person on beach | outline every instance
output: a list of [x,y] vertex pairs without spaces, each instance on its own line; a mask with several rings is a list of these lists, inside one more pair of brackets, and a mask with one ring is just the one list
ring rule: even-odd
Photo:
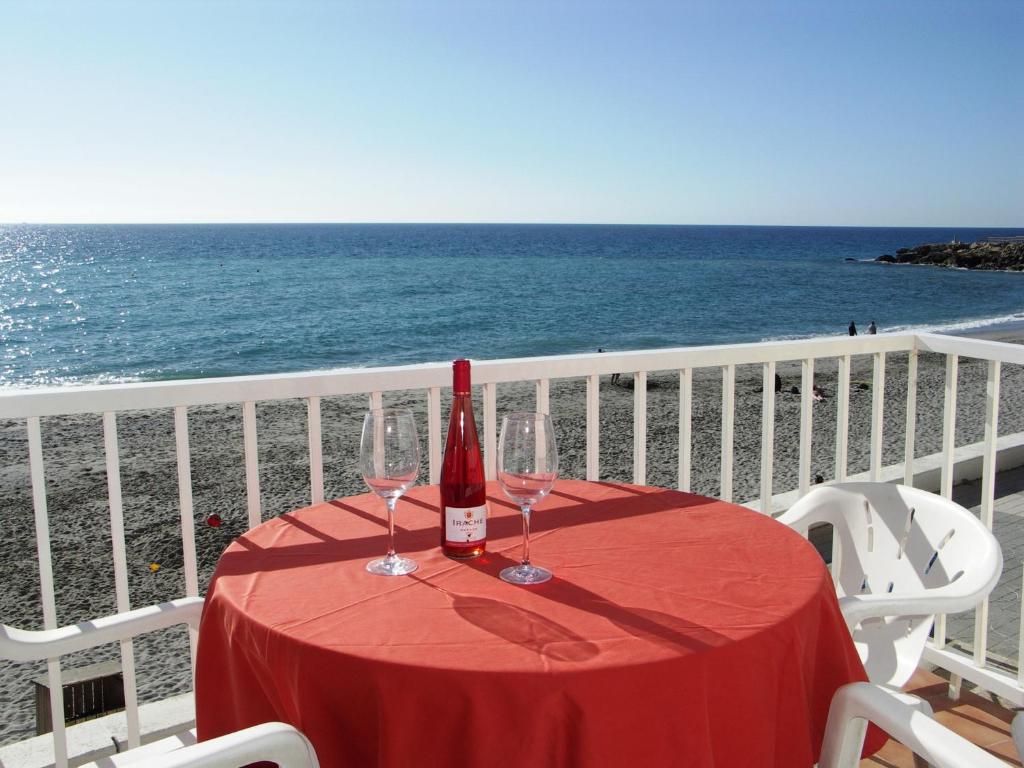
[[868,335],[875,335],[877,332],[877,328],[874,320],[871,320],[868,327]]
[[857,329],[855,324],[852,319],[849,325],[848,330],[850,336],[857,336]]

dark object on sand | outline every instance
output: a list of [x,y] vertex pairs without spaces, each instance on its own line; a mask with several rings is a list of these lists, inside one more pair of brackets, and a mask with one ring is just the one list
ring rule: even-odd
[[[118,661],[107,661],[73,669],[62,669],[62,687],[66,724],[70,725],[97,717],[107,713],[123,710],[125,705],[122,669]],[[47,676],[34,677],[36,712],[36,734],[40,735],[51,732],[53,728],[49,692],[49,680]]]
[[782,380],[780,375],[776,372],[774,379],[774,390],[777,394],[782,391]]

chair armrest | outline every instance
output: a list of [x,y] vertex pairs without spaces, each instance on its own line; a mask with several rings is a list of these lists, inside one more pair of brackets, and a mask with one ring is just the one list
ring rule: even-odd
[[874,723],[936,768],[1007,768],[1007,764],[950,730],[921,711],[880,686],[867,683],[853,683],[841,687],[834,696],[829,712],[823,744],[819,768],[856,768],[860,762],[865,720]]
[[954,583],[941,587],[929,589],[917,595],[881,594],[870,594],[846,596],[839,599],[840,608],[849,628],[852,630],[865,619],[895,616],[923,616],[947,613],[955,613],[972,609],[982,601],[986,593],[978,594],[974,592],[960,589],[958,584]]
[[807,529],[815,522],[820,522],[821,512],[820,508],[815,505],[798,502],[774,519],[779,522],[799,532],[806,534]]
[[147,760],[147,768],[237,768],[258,761],[270,761],[278,764],[279,768],[319,768],[319,763],[312,745],[302,733],[290,725],[272,721],[182,748],[158,757]]
[[54,658],[88,648],[133,637],[137,635],[183,623],[198,628],[204,601],[202,597],[186,597],[164,603],[49,630],[23,630],[0,624],[0,657],[19,662]]

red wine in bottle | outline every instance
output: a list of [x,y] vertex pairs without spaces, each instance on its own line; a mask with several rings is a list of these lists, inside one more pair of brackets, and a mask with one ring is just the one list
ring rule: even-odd
[[443,553],[449,557],[462,559],[479,556],[485,551],[487,514],[484,464],[473,413],[470,380],[470,364],[468,360],[460,359],[453,362],[453,391],[451,413],[440,478],[440,511],[441,545]]

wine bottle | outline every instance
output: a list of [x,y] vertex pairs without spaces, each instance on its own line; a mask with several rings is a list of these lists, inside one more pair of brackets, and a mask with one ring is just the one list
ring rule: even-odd
[[451,412],[440,478],[440,507],[441,549],[446,556],[461,559],[479,556],[485,551],[487,514],[484,465],[473,413],[470,380],[470,361],[463,359],[453,361],[453,383]]

